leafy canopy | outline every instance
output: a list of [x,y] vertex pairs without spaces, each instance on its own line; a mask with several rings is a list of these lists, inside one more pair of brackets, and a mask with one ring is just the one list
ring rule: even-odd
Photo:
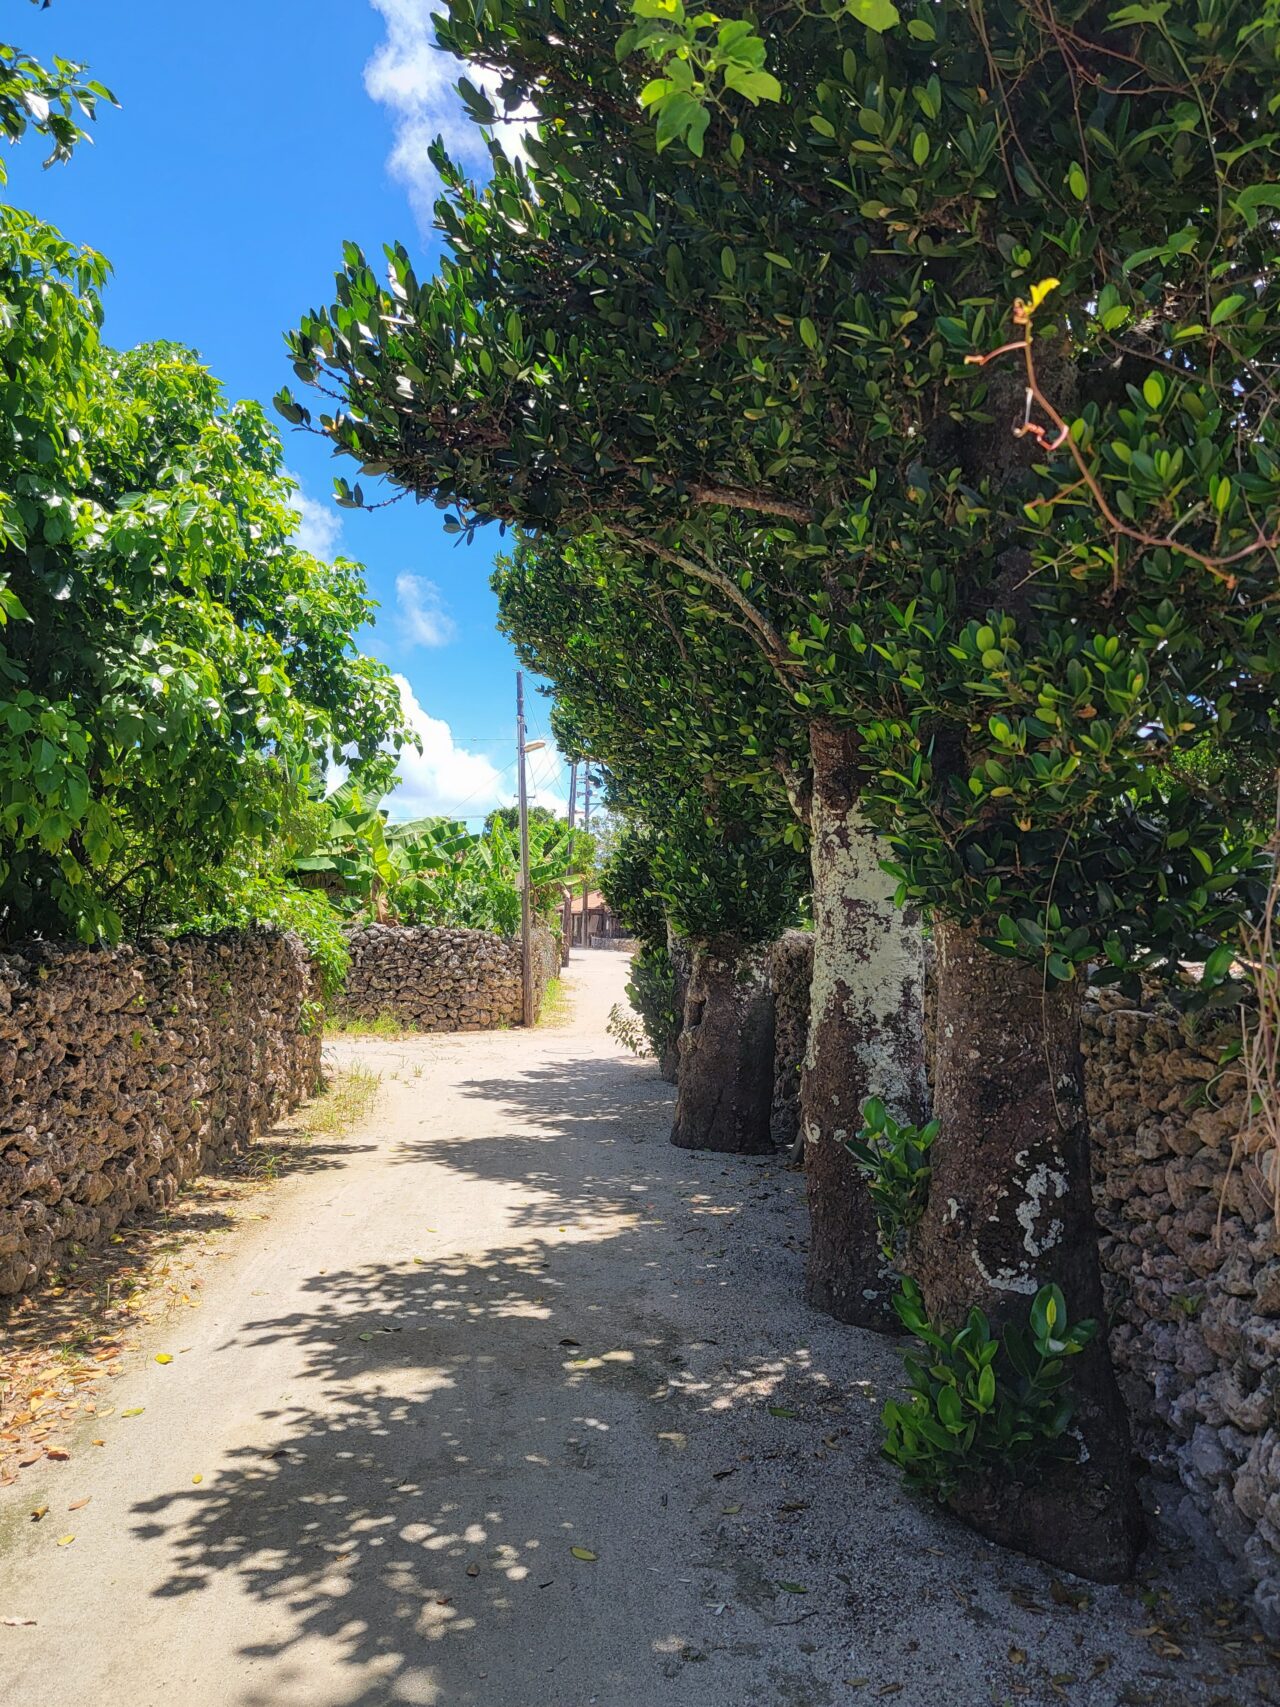
[[[984,925],[991,941],[1063,978],[1102,953],[1118,976],[1149,953],[1199,956],[1250,899],[1257,828],[1240,801],[1170,761],[1209,738],[1263,750],[1275,737],[1278,427],[1271,378],[1280,326],[1274,113],[1280,18],[1276,0],[1161,0],[1139,5],[947,0],[900,7],[778,4],[760,17],[771,85],[735,93],[727,71],[746,35],[684,60],[663,45],[667,27],[711,28],[670,6],[569,8],[565,0],[458,0],[438,27],[442,43],[497,74],[497,105],[539,114],[526,169],[495,156],[493,182],[480,191],[437,154],[447,192],[437,211],[448,249],[436,279],[420,282],[403,247],[390,248],[387,286],[351,246],[332,307],[308,314],[290,341],[298,373],[340,403],[317,421],[287,393],[280,407],[362,466],[451,510],[464,533],[491,519],[595,541],[679,602],[691,599],[752,642],[759,703],[780,699],[791,718],[852,723],[863,745],[866,801],[892,844],[903,897]],[[1053,278],[1058,286],[1010,328],[1010,300]],[[654,63],[691,65],[688,86],[652,91]],[[1009,329],[1009,356],[974,367]],[[1024,421],[1027,350],[1038,403]]]

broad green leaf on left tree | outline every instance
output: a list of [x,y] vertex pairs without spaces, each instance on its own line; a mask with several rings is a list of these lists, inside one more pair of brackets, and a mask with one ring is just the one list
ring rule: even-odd
[[99,294],[107,264],[29,215],[7,208],[0,215],[0,709],[0,939],[36,933],[110,939],[218,910],[281,847],[303,837],[328,763],[335,755],[386,780],[402,735],[398,691],[385,667],[358,652],[353,637],[373,612],[359,564],[320,562],[293,543],[297,520],[280,440],[256,403],[228,404],[219,384],[188,349],[156,343],[122,355],[101,343]]

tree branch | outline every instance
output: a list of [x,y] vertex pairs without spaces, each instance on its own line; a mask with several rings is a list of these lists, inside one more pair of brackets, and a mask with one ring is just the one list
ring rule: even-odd
[[651,555],[709,586],[716,588],[741,614],[758,647],[788,693],[794,690],[793,677],[803,668],[788,652],[780,634],[756,608],[732,579],[722,571],[677,552],[628,528],[614,526],[614,534],[643,552]]

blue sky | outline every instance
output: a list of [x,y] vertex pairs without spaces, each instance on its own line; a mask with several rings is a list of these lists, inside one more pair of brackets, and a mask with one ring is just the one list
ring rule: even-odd
[[[429,218],[434,191],[425,145],[443,131],[456,155],[482,170],[484,155],[451,87],[461,68],[430,46],[429,0],[220,0],[214,5],[174,4],[174,0],[56,0],[47,11],[15,6],[11,27],[27,52],[85,60],[121,101],[121,111],[103,108],[91,146],[66,165],[43,171],[38,137],[10,152],[8,197],[106,254],[115,271],[106,298],[106,337],[117,346],[168,338],[196,347],[233,397],[269,398],[292,378],[282,338],[304,310],[328,302],[344,239],[356,240],[379,266],[383,242],[404,240],[424,274],[439,251]],[[397,815],[442,811],[476,815],[513,795],[514,656],[496,629],[488,576],[498,540],[466,547],[443,536],[440,511],[408,500],[374,513],[336,511],[330,502],[333,474],[346,472],[320,443],[281,424],[289,465],[301,481],[304,536],[311,548],[361,559],[382,609],[375,629],[361,641],[405,678],[426,752],[405,762]],[[564,803],[566,770],[552,751],[530,759],[539,799]],[[547,703],[530,693],[531,733],[545,732]]]

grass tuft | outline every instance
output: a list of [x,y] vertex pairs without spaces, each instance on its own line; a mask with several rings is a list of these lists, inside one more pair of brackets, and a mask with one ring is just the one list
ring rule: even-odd
[[561,978],[554,978],[548,984],[545,991],[542,1006],[536,1022],[539,1027],[550,1028],[563,1026],[569,1023],[572,1015],[572,1000]]
[[359,1063],[353,1063],[328,1078],[321,1093],[303,1112],[301,1130],[308,1136],[339,1136],[362,1123],[369,1115],[376,1101],[381,1083],[381,1075]]

